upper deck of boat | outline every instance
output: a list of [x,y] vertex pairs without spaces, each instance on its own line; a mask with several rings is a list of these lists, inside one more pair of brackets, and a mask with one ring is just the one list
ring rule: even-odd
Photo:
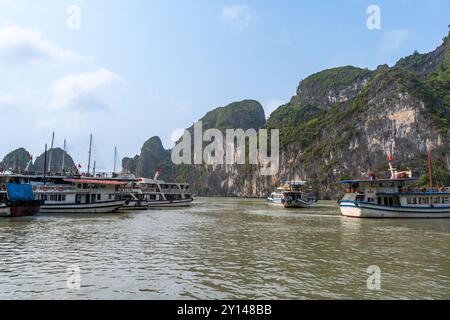
[[341,184],[356,184],[354,183],[363,184],[382,183],[391,182],[398,183],[415,182],[419,179],[415,178],[407,178],[387,179],[380,179],[360,178],[362,179],[346,180],[342,180],[338,182]]

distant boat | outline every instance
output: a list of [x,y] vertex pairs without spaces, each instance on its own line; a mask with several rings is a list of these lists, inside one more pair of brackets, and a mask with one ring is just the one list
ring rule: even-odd
[[268,202],[271,204],[282,206],[285,208],[309,208],[313,207],[317,205],[317,199],[313,191],[308,182],[304,181],[288,181],[274,192],[268,197]]
[[0,177],[0,217],[16,217],[33,216],[39,213],[42,202],[34,200],[34,196],[31,184],[24,183],[12,176],[3,174]]

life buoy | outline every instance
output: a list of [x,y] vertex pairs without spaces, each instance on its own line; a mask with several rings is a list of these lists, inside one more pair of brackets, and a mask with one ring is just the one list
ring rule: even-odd
[[44,191],[48,191],[48,188],[47,187],[43,187],[42,190]]
[[64,191],[64,187],[61,186],[57,189],[60,191]]
[[136,206],[139,206],[137,207],[141,206],[141,201],[137,201]]

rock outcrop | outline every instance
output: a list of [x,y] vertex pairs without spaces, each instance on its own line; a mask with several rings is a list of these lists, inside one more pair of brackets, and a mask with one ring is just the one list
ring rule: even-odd
[[[286,180],[307,179],[313,183],[320,198],[330,199],[339,197],[341,191],[337,183],[341,178],[359,177],[371,170],[382,176],[388,176],[386,158],[391,152],[399,169],[411,169],[415,175],[421,177],[420,183],[427,183],[427,144],[432,147],[436,184],[450,185],[450,139],[449,134],[450,112],[450,41],[447,35],[443,44],[434,51],[426,54],[417,53],[402,59],[393,67],[383,65],[372,71],[348,66],[322,71],[301,81],[295,97],[272,113],[266,123],[261,105],[256,101],[248,100],[213,110],[202,118],[204,129],[215,128],[223,130],[227,128],[263,128],[280,130],[281,156],[279,173],[275,176],[262,176],[258,166],[247,165],[221,166],[194,165],[171,166],[165,178],[190,182],[196,194],[212,196],[264,197],[280,183]],[[145,155],[148,162],[139,162],[140,158],[126,159],[125,163],[139,174],[152,175],[154,169],[167,163],[167,157],[152,157],[151,152]],[[155,148],[155,153],[167,155],[161,148]]]

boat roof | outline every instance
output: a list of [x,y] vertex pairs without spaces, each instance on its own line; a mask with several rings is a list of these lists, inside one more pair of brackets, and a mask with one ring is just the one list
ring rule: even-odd
[[105,180],[101,180],[93,179],[95,180],[89,179],[63,179],[63,181],[73,183],[87,183],[92,184],[111,185],[125,185],[128,183],[124,181]]
[[308,184],[308,181],[303,181],[299,180],[297,181],[287,181],[284,183],[288,184],[297,185],[301,185]]
[[375,179],[363,178],[365,179],[346,180],[339,181],[339,183],[343,184],[354,183],[360,183],[387,182],[411,182],[419,180],[416,178],[411,178],[391,179]]
[[157,180],[146,178],[139,178],[136,180],[140,183],[147,184],[158,184],[175,185],[182,185],[189,186],[189,183],[182,183],[172,182],[168,182],[161,180]]

